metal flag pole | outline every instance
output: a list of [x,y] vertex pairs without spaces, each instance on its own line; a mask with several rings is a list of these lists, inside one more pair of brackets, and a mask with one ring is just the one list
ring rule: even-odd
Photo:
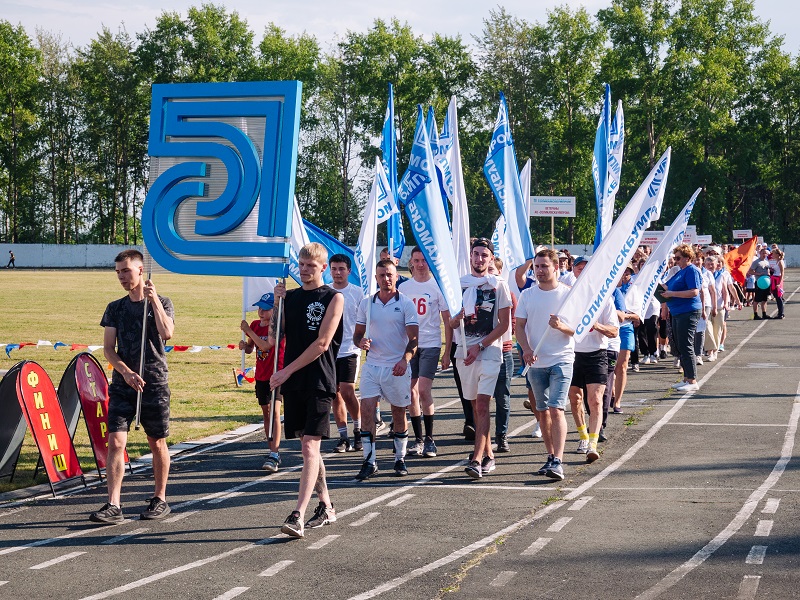
[[[139,376],[143,381],[145,356],[147,337],[147,316],[149,305],[149,301],[146,295],[144,297],[144,305],[142,329],[139,366]],[[135,421],[135,431],[140,430],[141,418],[141,409],[143,390],[137,390]],[[146,281],[149,281],[152,273],[148,272]]]
[[[280,352],[280,346],[281,324],[283,313],[283,307],[284,297],[278,298],[277,317],[275,332],[275,340],[273,364],[273,373],[277,372]],[[276,389],[272,388],[271,393],[268,441],[271,442],[274,440],[273,428],[276,416]],[[285,287],[286,279],[282,277],[281,282]]]

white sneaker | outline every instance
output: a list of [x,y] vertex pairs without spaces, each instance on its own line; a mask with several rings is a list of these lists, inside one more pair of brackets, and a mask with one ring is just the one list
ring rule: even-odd
[[643,364],[647,365],[651,364],[651,360],[650,355],[646,355],[641,362]]
[[710,352],[707,358],[705,359],[709,362],[715,362],[717,359],[717,355],[715,351],[711,351],[713,352]]
[[541,425],[537,422],[535,427],[532,432],[532,437],[535,438],[542,438],[542,432],[540,426]]
[[576,450],[576,453],[581,454],[585,454],[588,452],[589,448],[589,440],[587,439],[585,440],[580,440],[578,446]]
[[673,361],[673,367],[676,368],[680,368],[680,359],[676,357]]
[[680,382],[675,383],[670,386],[673,389],[677,389],[687,384],[688,383],[684,381],[680,381]]
[[638,372],[640,371],[640,367],[638,363],[635,363],[632,368],[634,372]]
[[698,391],[700,388],[697,383],[684,383],[684,385],[676,388],[677,391],[682,392]]
[[702,357],[698,355],[696,358],[696,364],[699,365],[703,365],[703,359]]
[[658,357],[656,354],[652,354],[650,358],[650,364],[657,364],[658,362]]

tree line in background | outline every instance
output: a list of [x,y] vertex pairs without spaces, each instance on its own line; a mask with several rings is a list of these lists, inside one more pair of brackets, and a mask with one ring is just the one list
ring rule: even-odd
[[[440,126],[451,94],[458,96],[461,148],[473,235],[490,235],[499,212],[482,172],[500,92],[506,93],[519,163],[532,159],[532,194],[577,196],[578,217],[556,221],[556,236],[559,243],[592,243],[596,214],[590,163],[604,82],[610,83],[614,101],[622,99],[626,120],[622,183],[616,202],[618,213],[668,145],[674,150],[661,224],[670,223],[696,187],[704,188],[692,218],[699,232],[727,241],[733,228],[751,228],[772,242],[800,243],[800,60],[782,49],[782,43],[755,14],[752,0],[616,0],[593,16],[582,8],[554,7],[544,23],[529,22],[500,8],[488,12],[482,32],[469,39],[435,34],[425,39],[402,22],[377,20],[367,31],[350,31],[324,48],[312,35],[289,35],[274,23],[266,28],[259,42],[243,16],[211,3],[188,9],[186,16],[164,11],[153,28],[137,34],[104,29],[85,47],[73,48],[57,34],[37,30],[33,38],[22,27],[0,20],[0,241],[15,243],[141,243],[138,217],[148,184],[147,139],[151,83],[300,79],[304,83],[296,193],[304,217],[351,245],[356,241],[384,116],[388,82],[394,83],[400,173],[404,172],[412,142],[417,103],[434,106]],[[549,241],[550,220],[533,218],[533,242]]]

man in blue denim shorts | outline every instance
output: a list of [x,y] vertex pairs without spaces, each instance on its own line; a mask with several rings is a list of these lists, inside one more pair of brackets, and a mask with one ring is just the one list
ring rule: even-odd
[[558,480],[564,480],[562,461],[567,433],[567,422],[564,414],[573,371],[574,355],[574,332],[556,314],[571,288],[558,280],[559,264],[557,252],[544,248],[535,254],[534,269],[538,285],[524,290],[520,296],[516,312],[516,328],[517,340],[522,350],[524,362],[530,367],[527,376],[535,398],[537,410],[542,417],[541,427],[543,438],[548,454],[547,462],[536,473]]

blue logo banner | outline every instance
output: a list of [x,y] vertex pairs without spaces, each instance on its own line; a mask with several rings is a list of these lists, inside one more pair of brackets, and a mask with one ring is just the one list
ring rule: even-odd
[[[396,134],[394,122],[394,100],[393,85],[389,83],[389,96],[382,133],[381,143],[382,161],[396,203],[400,206],[398,194],[397,157]],[[398,257],[402,254],[405,244],[405,239],[401,213],[396,213],[389,217],[387,225],[387,237],[392,243],[392,255]]]
[[[307,234],[311,242],[317,242],[325,246],[328,252],[328,259],[335,254],[343,254],[351,259],[351,272],[348,278],[349,282],[360,287],[360,278],[355,263],[355,256],[353,251],[341,241],[335,238],[325,231],[313,224],[303,219]],[[329,283],[333,281],[329,267],[324,274],[325,283]],[[326,277],[331,279],[327,281]]]
[[142,209],[142,232],[147,252],[164,268],[179,273],[248,276],[282,276],[288,259],[298,142],[301,82],[245,82],[241,83],[176,84],[153,84],[149,141],[152,181]]
[[595,186],[597,214],[596,232],[594,243],[594,250],[598,248],[604,236],[612,226],[613,212],[607,211],[605,206],[607,191],[607,180],[609,157],[609,143],[611,131],[611,96],[610,85],[605,84],[604,101],[596,132],[594,150],[592,160],[592,174]]

